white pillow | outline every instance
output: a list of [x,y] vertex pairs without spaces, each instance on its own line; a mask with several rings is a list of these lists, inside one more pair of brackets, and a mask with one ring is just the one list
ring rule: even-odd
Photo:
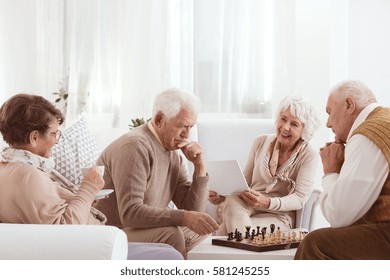
[[56,164],[55,168],[58,172],[77,186],[78,186],[82,178],[81,168],[85,167],[89,167],[95,164],[97,159],[100,154],[96,141],[92,136],[87,128],[85,119],[83,117],[63,132],[58,144],[53,147],[52,156]]

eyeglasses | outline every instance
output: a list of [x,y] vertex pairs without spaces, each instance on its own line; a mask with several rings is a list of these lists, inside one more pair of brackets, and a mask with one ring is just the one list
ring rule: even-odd
[[61,139],[62,133],[60,130],[55,131],[57,132],[50,132],[50,135],[55,135],[56,142],[57,141],[59,141],[60,137]]

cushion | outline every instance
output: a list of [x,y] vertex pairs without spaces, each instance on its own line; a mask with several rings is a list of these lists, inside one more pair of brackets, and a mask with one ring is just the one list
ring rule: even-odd
[[75,184],[77,187],[82,179],[82,173],[81,169],[84,167],[89,167],[94,165],[100,153],[96,141],[90,133],[87,127],[86,121],[83,117],[63,132],[58,144],[53,147],[52,154],[56,165],[55,168],[60,174]]

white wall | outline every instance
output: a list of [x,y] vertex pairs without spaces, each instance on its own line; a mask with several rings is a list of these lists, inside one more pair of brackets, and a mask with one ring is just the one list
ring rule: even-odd
[[373,90],[377,97],[379,102],[390,107],[390,26],[390,1],[386,0],[372,0],[370,1],[360,0],[349,1],[349,43],[348,47],[349,55],[348,60],[349,77],[362,80]]

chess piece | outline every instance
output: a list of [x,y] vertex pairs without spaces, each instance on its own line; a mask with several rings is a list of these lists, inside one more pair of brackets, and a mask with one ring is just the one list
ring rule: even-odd
[[250,232],[251,226],[245,226],[246,230],[245,235],[245,239],[249,239],[250,237]]
[[261,231],[262,239],[263,240],[264,240],[266,232],[266,227],[263,227]]
[[276,238],[277,242],[281,242],[281,234],[280,227],[278,227],[276,231]]
[[275,224],[271,224],[270,227],[271,233],[274,233],[275,228]]
[[254,228],[252,231],[251,238],[252,241],[256,235],[255,232],[256,232]]
[[292,242],[296,242],[298,240],[296,238],[297,234],[294,230],[292,233],[292,237],[291,238]]
[[236,227],[234,234],[234,238],[237,238],[238,234],[238,230]]
[[256,236],[259,236],[261,234],[260,231],[260,226],[257,226],[257,229]]
[[288,231],[287,238],[286,242],[289,243],[291,242],[291,233],[289,232]]
[[242,235],[242,233],[240,232],[238,232],[236,239],[237,242],[239,242],[243,240]]

